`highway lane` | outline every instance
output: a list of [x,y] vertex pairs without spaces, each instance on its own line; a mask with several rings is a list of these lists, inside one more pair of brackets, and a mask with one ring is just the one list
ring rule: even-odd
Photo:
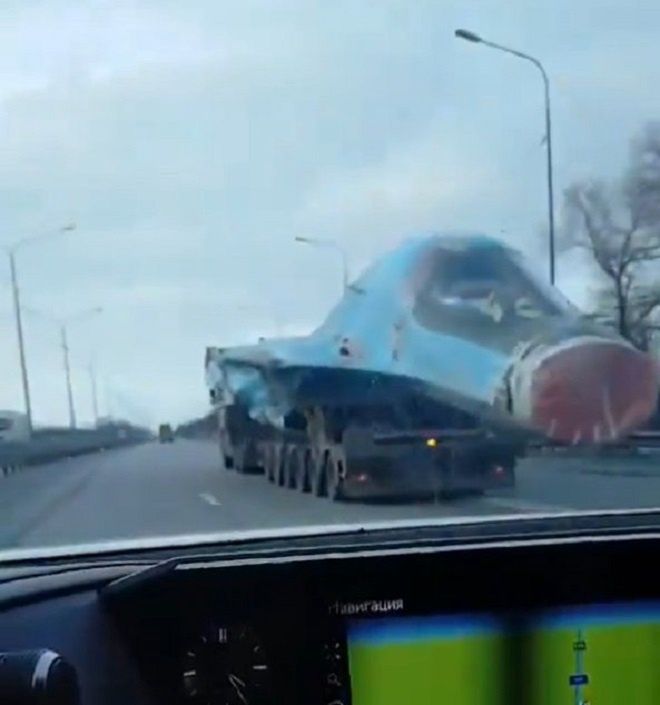
[[308,525],[501,514],[609,508],[651,507],[660,505],[660,456],[641,459],[618,458],[598,459],[528,458],[519,467],[517,488],[483,496],[435,503],[428,501],[397,503],[338,503],[270,485],[263,476],[244,476],[219,468],[217,449],[210,441],[179,441],[171,445],[147,444],[25,469],[0,481],[0,548],[55,545],[94,541],[221,531]]

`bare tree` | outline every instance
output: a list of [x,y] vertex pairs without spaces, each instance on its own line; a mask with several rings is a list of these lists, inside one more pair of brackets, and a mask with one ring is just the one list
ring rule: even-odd
[[652,123],[633,141],[628,171],[619,183],[608,185],[600,181],[587,181],[574,184],[565,190],[564,199],[568,245],[586,249],[601,274],[598,296],[597,318],[615,327],[619,334],[641,349],[648,349],[654,332],[660,328],[655,317],[660,313],[660,248],[660,123]]

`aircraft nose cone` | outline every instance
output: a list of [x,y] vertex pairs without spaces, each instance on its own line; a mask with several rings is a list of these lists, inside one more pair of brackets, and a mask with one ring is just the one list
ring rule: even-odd
[[577,342],[546,355],[535,371],[532,381],[531,395],[533,424],[555,440],[574,444],[604,442],[618,438],[642,425],[654,412],[658,399],[658,370],[656,362],[649,356],[617,342]]

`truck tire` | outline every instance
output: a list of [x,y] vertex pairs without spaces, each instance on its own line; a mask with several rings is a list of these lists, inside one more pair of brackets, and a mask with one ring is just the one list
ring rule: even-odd
[[257,446],[253,441],[249,441],[236,450],[234,461],[234,465],[237,472],[243,474],[260,473],[263,469],[260,463]]
[[332,501],[339,501],[345,498],[341,468],[341,461],[332,453],[327,453],[327,461],[324,465],[326,495]]
[[301,452],[301,462],[299,468],[300,472],[296,480],[296,489],[303,493],[307,493],[311,491],[311,485],[313,469],[313,457],[311,451],[308,449]]
[[285,484],[284,470],[286,459],[286,447],[280,444],[281,445],[276,446],[274,455],[275,459],[274,461],[275,469],[275,483],[282,488]]
[[290,489],[294,489],[296,486],[300,463],[298,449],[294,446],[286,447],[284,458],[284,466],[283,470],[284,482],[284,487]]
[[304,448],[296,447],[292,450],[292,455],[290,465],[291,469],[290,474],[290,487],[300,491],[304,491],[305,475],[306,471],[305,464],[305,460],[306,456]]
[[276,454],[273,445],[269,443],[264,449],[263,455],[264,459],[264,471],[268,482],[274,483],[276,478]]
[[330,452],[326,450],[321,458],[316,458],[313,464],[312,485],[313,494],[317,497],[323,497],[327,495],[326,478],[326,465],[329,461]]
[[218,442],[218,448],[220,465],[221,469],[230,470],[234,468],[234,460],[233,455],[225,451],[221,442]]
[[243,446],[237,445],[234,450],[233,463],[233,469],[238,473],[243,473],[244,450]]

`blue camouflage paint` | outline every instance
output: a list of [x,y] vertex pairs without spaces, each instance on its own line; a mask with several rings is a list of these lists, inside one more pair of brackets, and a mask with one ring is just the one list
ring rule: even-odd
[[[308,337],[263,341],[257,345],[233,348],[223,352],[220,363],[230,388],[255,417],[263,416],[267,410],[282,412],[294,404],[297,384],[305,374],[307,391],[316,383],[321,387],[325,382],[322,370],[353,370],[396,378],[426,387],[430,395],[440,399],[448,394],[455,395],[480,407],[490,407],[511,363],[511,355],[458,336],[424,328],[412,314],[406,290],[415,267],[440,248],[501,253],[503,257],[512,257],[516,254],[498,241],[481,235],[460,236],[434,235],[411,239],[370,266],[331,311],[323,323]],[[343,357],[339,352],[343,339],[347,339],[351,354]],[[399,340],[397,357],[393,352],[396,335]],[[403,324],[398,333],[394,328],[397,323]]]

